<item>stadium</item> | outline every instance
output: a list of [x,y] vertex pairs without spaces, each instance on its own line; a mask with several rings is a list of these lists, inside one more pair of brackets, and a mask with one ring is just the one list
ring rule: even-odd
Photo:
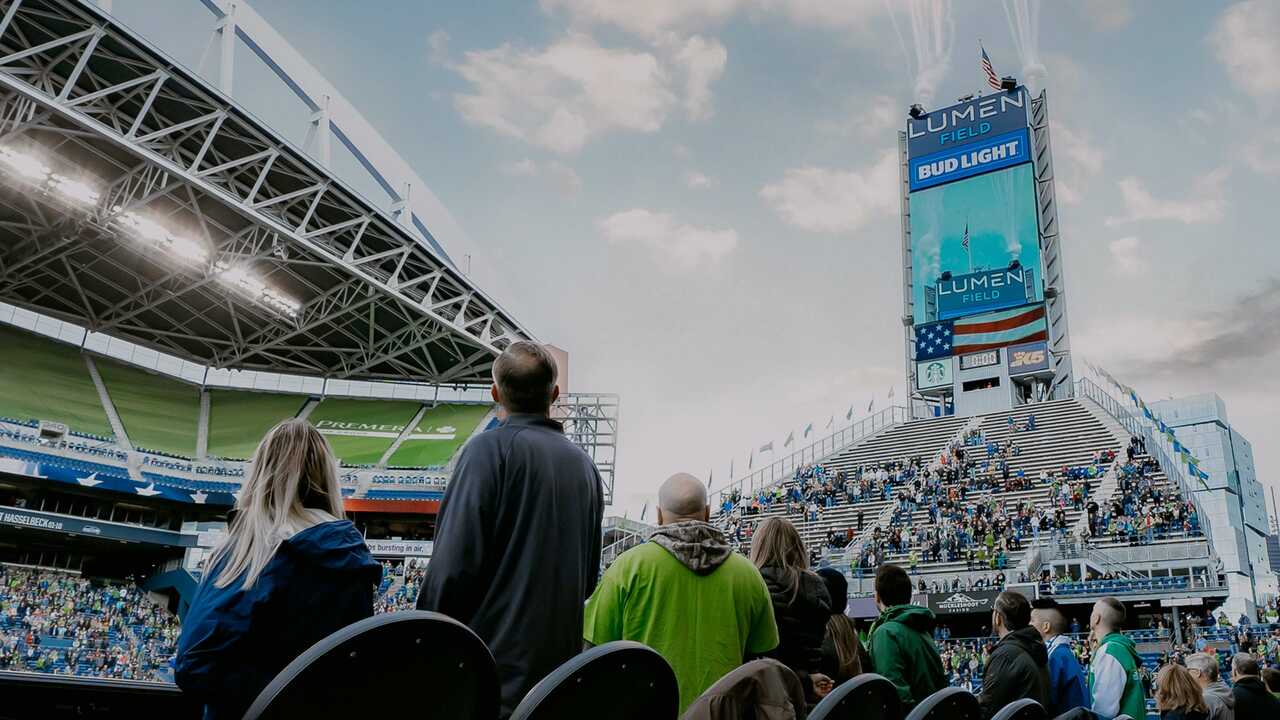
[[[242,501],[260,441],[282,421],[305,420],[337,458],[341,509],[381,568],[374,616],[323,640],[273,682],[250,711],[252,717],[322,716],[335,683],[372,708],[416,708],[380,697],[421,682],[441,704],[428,717],[497,718],[498,674],[488,650],[460,623],[412,614],[431,571],[444,500],[468,442],[508,425],[510,413],[490,393],[499,359],[521,342],[544,344],[558,371],[550,414],[599,474],[602,506],[613,506],[620,399],[615,393],[569,391],[569,353],[543,342],[497,301],[439,200],[362,115],[264,19],[243,1],[203,0],[220,60],[218,84],[174,61],[112,15],[110,4],[62,0],[0,0],[0,717],[199,717],[202,705],[181,691],[174,667],[183,628]],[[930,635],[949,689],[916,700],[911,719],[976,717],[1004,593],[1055,601],[1073,654],[1089,664],[1091,615],[1100,599],[1117,599],[1145,681],[1194,652],[1211,652],[1228,678],[1233,654],[1253,652],[1268,669],[1280,666],[1280,553],[1248,441],[1228,423],[1225,402],[1216,393],[1147,401],[1121,377],[1072,354],[1047,95],[1006,76],[985,95],[937,110],[913,105],[897,134],[903,305],[880,309],[902,325],[902,368],[909,399],[839,426],[709,490],[710,520],[736,552],[756,558],[756,532],[784,522],[799,533],[810,569],[835,571],[847,586],[847,616],[867,644],[885,608],[877,586],[882,565],[900,566],[910,578],[910,602],[937,617]],[[584,651],[530,691],[512,717],[582,717],[574,702],[615,702],[613,717],[676,718],[671,671],[655,651],[631,646]],[[300,149],[238,103],[229,78],[249,50],[313,113],[307,147]],[[824,694],[808,717],[904,717],[891,684],[869,671]],[[591,584],[661,530],[642,515],[603,518]],[[335,139],[386,196],[369,199],[329,162]],[[999,717],[1050,717],[1034,703],[1003,714]],[[1159,717],[1150,692],[1144,710]]]

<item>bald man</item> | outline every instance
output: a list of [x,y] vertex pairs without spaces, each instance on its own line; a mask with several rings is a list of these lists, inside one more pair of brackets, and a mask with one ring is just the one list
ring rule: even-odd
[[769,593],[759,572],[744,556],[733,552],[724,534],[710,523],[704,482],[683,472],[668,479],[659,490],[658,527],[648,541],[624,553],[609,567],[586,605],[583,635],[588,646],[619,640],[635,640],[658,650],[674,669],[680,692],[680,715],[705,690],[744,661],[744,656],[755,656],[774,649],[779,640]]

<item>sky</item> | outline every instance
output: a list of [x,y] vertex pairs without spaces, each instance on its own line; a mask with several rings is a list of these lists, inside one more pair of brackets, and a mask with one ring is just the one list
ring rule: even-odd
[[[1235,428],[1253,442],[1259,474],[1273,488],[1280,482],[1280,430],[1273,411],[1280,393],[1280,254],[1273,232],[1280,169],[1280,4],[1103,0],[1045,3],[1034,22],[1022,22],[999,1],[944,2],[869,0],[475,0],[464,3],[413,1],[254,0],[251,4],[352,102],[427,182],[479,250],[475,259],[502,279],[485,289],[539,338],[569,350],[571,390],[621,394],[615,511],[636,517],[666,477],[681,470],[725,484],[732,459],[740,475],[752,450],[854,411],[855,419],[905,396],[896,133],[913,101],[935,108],[983,88],[979,40],[999,73],[1038,78],[1048,94],[1073,357],[1102,365],[1151,400],[1202,392],[1219,392]],[[114,0],[111,11],[176,59],[216,78],[207,48],[212,17],[198,0]],[[241,45],[237,58],[235,98],[295,143],[305,136],[307,112]]]

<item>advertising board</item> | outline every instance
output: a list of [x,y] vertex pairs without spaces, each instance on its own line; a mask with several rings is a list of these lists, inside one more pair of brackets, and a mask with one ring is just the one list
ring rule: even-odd
[[917,363],[917,388],[921,390],[949,386],[953,383],[952,358],[938,358]]
[[1038,372],[1046,371],[1050,368],[1048,348],[1046,342],[1037,342],[1010,346],[1006,351],[1010,377]]
[[972,612],[989,613],[992,609],[993,604],[1000,591],[996,590],[971,590],[946,593],[931,593],[927,595],[928,608],[938,615],[968,613]]
[[433,541],[398,540],[378,539],[365,539],[371,553],[376,556],[410,556],[431,557],[433,550]]
[[959,358],[960,370],[968,370],[991,366],[998,365],[1000,361],[999,349],[991,349],[967,355],[964,355]]
[[1027,162],[1031,159],[1028,130],[1024,129],[1015,132],[994,136],[982,141],[960,146],[936,154],[910,159],[909,164],[909,188],[912,192]]
[[0,524],[77,535],[89,536],[120,541],[180,547],[195,547],[197,539],[196,535],[155,528],[149,528],[104,521],[78,518],[64,515],[4,506],[0,508]]
[[1029,95],[1025,87],[1021,86],[1010,92],[1001,92],[968,100],[942,109],[928,111],[922,118],[907,118],[908,155],[913,158],[933,154],[977,141],[1023,129],[1028,126]]
[[1028,292],[1034,295],[1035,271],[1018,265],[1003,268],[940,278],[935,287],[938,319],[947,319],[980,313],[986,311],[1028,304]]
[[[1040,302],[1044,300],[1037,212],[1032,164],[1024,164],[911,193],[910,198],[910,246],[913,293],[913,322],[917,325],[939,319],[938,284],[946,272],[952,278],[1019,268],[1029,271],[1033,277],[1030,292],[1023,291],[1020,303]],[[1019,296],[1015,293],[998,297],[969,297],[979,309],[992,309],[1009,306]],[[963,293],[957,302],[947,301],[948,310],[963,310],[966,303]]]

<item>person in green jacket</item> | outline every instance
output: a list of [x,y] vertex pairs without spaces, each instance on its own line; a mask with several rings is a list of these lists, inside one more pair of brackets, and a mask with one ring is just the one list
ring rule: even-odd
[[896,565],[884,564],[877,569],[875,581],[875,601],[881,613],[870,633],[870,653],[874,671],[895,684],[905,714],[931,694],[947,686],[947,682],[940,656],[932,638],[932,632],[937,623],[934,613],[926,608],[910,604],[912,593],[911,581],[906,571]]
[[1146,717],[1146,700],[1139,672],[1142,662],[1131,639],[1121,632],[1127,615],[1124,605],[1114,597],[1103,597],[1094,604],[1090,620],[1091,638],[1096,645],[1088,675],[1088,683],[1092,699],[1091,710],[1102,720],[1109,720],[1125,713],[1134,718]]

